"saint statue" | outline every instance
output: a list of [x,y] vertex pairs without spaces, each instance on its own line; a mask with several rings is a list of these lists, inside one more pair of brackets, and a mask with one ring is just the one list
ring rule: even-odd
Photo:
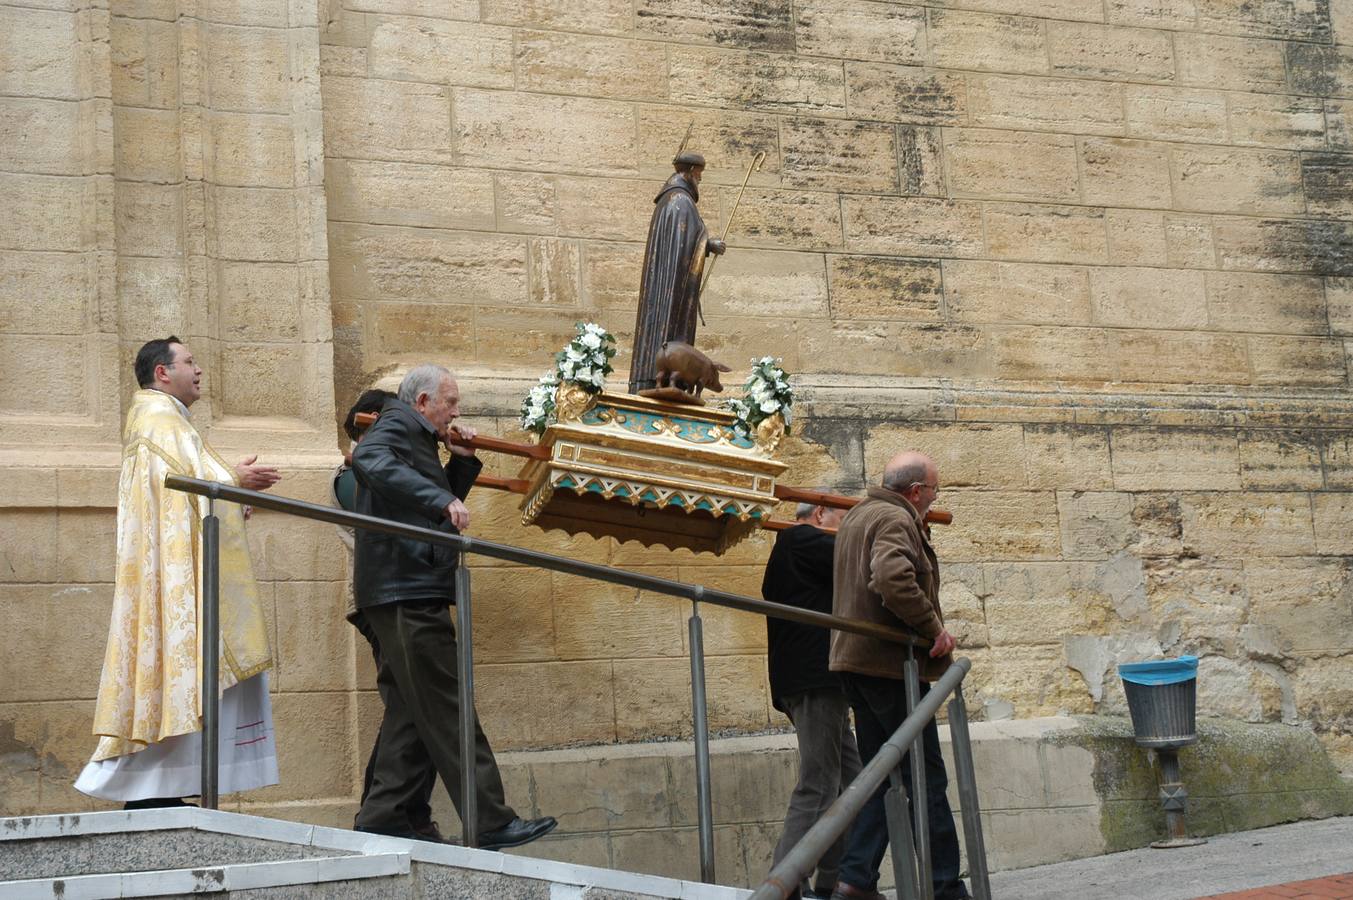
[[701,283],[707,254],[723,254],[726,248],[722,240],[711,237],[697,209],[699,194],[698,186],[705,166],[703,155],[681,151],[673,161],[675,170],[655,199],[656,208],[651,218],[644,260],[629,382],[629,393],[654,388],[657,356],[663,344],[669,340],[693,345],[699,309]]

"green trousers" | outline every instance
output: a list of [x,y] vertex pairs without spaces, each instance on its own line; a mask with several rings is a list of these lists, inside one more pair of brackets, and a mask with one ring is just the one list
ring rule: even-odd
[[[391,603],[362,609],[379,642],[382,660],[376,679],[385,710],[375,755],[371,788],[356,817],[357,826],[401,830],[409,826],[405,811],[420,792],[426,760],[430,759],[462,818],[458,678],[456,633],[446,604]],[[475,714],[475,761],[478,834],[503,827],[516,816],[507,804],[501,777],[492,750]]]

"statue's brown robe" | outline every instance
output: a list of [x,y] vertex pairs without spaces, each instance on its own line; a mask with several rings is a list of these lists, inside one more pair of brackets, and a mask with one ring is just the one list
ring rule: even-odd
[[656,208],[651,219],[642,275],[629,382],[629,393],[653,387],[657,357],[663,343],[670,340],[693,344],[696,330],[701,280],[707,253],[708,231],[697,209],[698,189],[681,173],[676,173],[666,183],[655,199]]

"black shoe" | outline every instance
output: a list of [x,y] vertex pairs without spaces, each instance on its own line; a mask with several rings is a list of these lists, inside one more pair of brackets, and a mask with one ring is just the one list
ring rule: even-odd
[[494,850],[518,846],[534,841],[555,829],[557,822],[555,818],[546,816],[538,819],[524,820],[519,817],[515,817],[503,827],[490,831],[479,834],[479,848],[487,850]]
[[960,879],[936,889],[935,894],[936,900],[972,900],[971,895],[968,891],[966,886]]
[[179,796],[170,798],[150,798],[139,800],[127,801],[122,809],[129,810],[191,807],[196,808],[196,804],[189,803]]
[[355,825],[353,831],[412,840],[425,840],[427,839],[409,828],[368,826]]

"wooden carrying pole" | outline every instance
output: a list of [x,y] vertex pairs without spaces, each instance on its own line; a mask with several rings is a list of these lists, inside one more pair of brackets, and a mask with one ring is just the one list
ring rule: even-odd
[[[458,446],[541,460],[550,458],[548,449],[538,445],[514,442],[487,436],[478,435],[470,440],[452,435],[450,442]],[[777,499],[788,502],[805,502],[833,508],[849,509],[858,503],[859,499],[836,494],[777,484],[773,492]],[[527,481],[480,474],[475,483],[480,486],[522,494],[527,491]],[[953,522],[953,514],[945,510],[932,508],[925,516],[925,521],[930,524],[947,525]],[[796,522],[781,520],[769,520],[761,524],[764,529],[778,531],[793,526]],[[377,418],[376,414],[360,413],[355,417],[355,424],[364,429],[370,426]]]

